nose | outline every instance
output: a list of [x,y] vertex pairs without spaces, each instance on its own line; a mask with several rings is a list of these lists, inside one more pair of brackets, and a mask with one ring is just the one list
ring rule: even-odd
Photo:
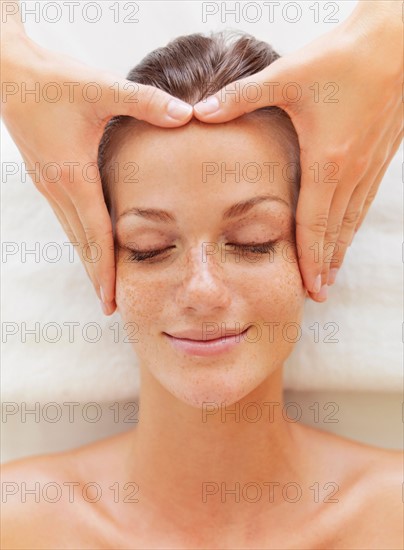
[[181,283],[177,290],[177,302],[180,307],[195,311],[201,314],[208,314],[216,309],[222,309],[228,307],[230,303],[230,293],[224,277],[220,254],[204,256],[202,253],[202,247],[194,246],[189,250],[185,267],[183,271]]

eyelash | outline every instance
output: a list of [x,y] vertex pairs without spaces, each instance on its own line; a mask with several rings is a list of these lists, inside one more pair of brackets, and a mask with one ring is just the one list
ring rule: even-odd
[[[228,243],[228,246],[234,247],[237,250],[245,251],[247,250],[255,254],[265,254],[271,252],[275,252],[277,241],[267,241],[269,242],[262,243],[242,245],[238,244]],[[141,262],[146,261],[155,257],[163,252],[176,247],[172,246],[167,248],[158,250],[144,251],[137,250],[133,249],[127,249],[131,252],[129,257],[129,261],[134,262]]]

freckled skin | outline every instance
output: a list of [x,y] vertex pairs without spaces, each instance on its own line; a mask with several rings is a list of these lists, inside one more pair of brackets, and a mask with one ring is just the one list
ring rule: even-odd
[[[285,323],[300,323],[306,293],[304,289],[296,257],[292,207],[275,201],[255,207],[251,213],[225,225],[221,223],[222,211],[236,202],[270,192],[285,199],[291,206],[291,182],[283,178],[279,169],[271,182],[265,162],[277,162],[282,167],[291,160],[279,144],[275,128],[267,126],[265,139],[255,123],[245,117],[220,126],[200,124],[196,121],[170,132],[143,124],[133,132],[138,137],[128,138],[114,160],[121,166],[128,162],[139,162],[138,183],[120,183],[112,191],[114,209],[117,216],[130,206],[140,206],[162,208],[174,213],[178,220],[178,227],[161,225],[127,216],[118,223],[116,231],[120,244],[136,241],[145,249],[156,249],[175,244],[178,248],[170,251],[162,261],[148,264],[127,261],[128,251],[120,249],[117,263],[117,305],[124,322],[136,323],[139,328],[138,343],[134,344],[142,369],[147,369],[170,393],[192,406],[199,407],[205,401],[234,403],[251,392],[282,364],[295,345],[281,336]],[[219,338],[221,323],[229,330],[239,323],[242,328],[254,324],[240,345],[226,354],[216,358],[181,356],[170,344],[162,333],[188,328],[198,328],[208,322],[217,323]],[[256,256],[250,252],[240,253],[236,262],[236,252],[220,249],[220,244],[236,242],[264,242],[269,239],[278,240],[276,252]],[[219,249],[203,258],[202,243],[218,243]],[[258,172],[246,171],[243,179],[243,167],[253,162],[261,167],[259,180],[255,181]],[[150,232],[138,235],[137,229],[156,226],[163,235]],[[203,165],[218,166],[217,174],[203,175]],[[269,328],[265,323],[280,323],[271,342]],[[237,161],[241,167],[241,178],[229,172]]]

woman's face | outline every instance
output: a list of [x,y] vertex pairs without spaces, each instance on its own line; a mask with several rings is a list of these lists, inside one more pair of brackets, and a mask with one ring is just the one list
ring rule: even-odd
[[[292,185],[284,168],[291,160],[280,144],[274,125],[251,120],[248,115],[224,124],[204,124],[194,120],[179,129],[165,129],[139,122],[129,132],[114,159],[119,174],[111,188],[114,229],[118,248],[116,295],[117,306],[132,338],[142,369],[148,369],[152,375],[168,392],[189,405],[199,407],[205,402],[232,404],[250,393],[283,364],[299,337],[299,325],[306,295],[296,257],[292,201]],[[169,338],[189,329],[188,339],[220,338],[230,334],[243,333],[226,350],[224,344],[208,355],[206,343],[197,348],[194,342],[189,342],[191,350],[183,348],[186,341]],[[252,245],[262,244],[260,248],[237,248],[233,245]],[[163,251],[148,259],[143,251]],[[273,252],[270,245],[262,245],[270,241],[275,241]],[[246,206],[233,206],[246,201]]]

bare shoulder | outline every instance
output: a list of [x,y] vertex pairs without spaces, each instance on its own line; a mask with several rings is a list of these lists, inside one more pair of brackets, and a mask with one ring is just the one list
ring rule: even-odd
[[340,548],[364,548],[383,550],[387,549],[398,550],[403,548],[404,539],[403,470],[403,452],[359,444],[357,451],[358,461],[355,465],[358,471],[356,482],[349,487],[349,504],[347,508],[352,512],[350,521],[346,522],[345,537],[345,545]]
[[404,538],[403,493],[404,471],[404,455],[402,451],[382,448],[364,443],[345,437],[305,426],[302,432],[306,438],[310,437],[312,443],[310,447],[320,457],[321,469],[327,478],[337,480],[340,487],[338,506],[333,508],[332,517],[336,535],[335,548],[348,549],[360,548],[377,549],[402,549]]
[[[102,538],[103,515],[101,509],[101,500],[105,492],[102,480],[98,479],[97,464],[106,463],[104,459],[115,447],[116,438],[110,437],[71,450],[49,454],[37,455],[11,461],[1,465],[2,495],[1,536],[1,547],[9,549],[30,548],[94,548],[97,540],[88,538],[89,524]],[[77,547],[72,539],[72,531],[77,539]]]
[[10,549],[23,548],[39,548],[44,543],[43,534],[45,530],[54,529],[63,507],[63,501],[59,496],[65,483],[70,480],[68,458],[59,455],[40,455],[18,459],[6,463],[1,466],[2,492],[1,537],[2,547]]
[[368,460],[364,465],[363,474],[359,486],[362,496],[362,513],[357,516],[356,529],[352,532],[352,537],[359,537],[361,533],[370,534],[375,543],[375,548],[381,548],[402,549],[404,541],[404,513],[403,493],[404,471],[404,457],[401,451],[392,450],[369,447],[368,452]]

